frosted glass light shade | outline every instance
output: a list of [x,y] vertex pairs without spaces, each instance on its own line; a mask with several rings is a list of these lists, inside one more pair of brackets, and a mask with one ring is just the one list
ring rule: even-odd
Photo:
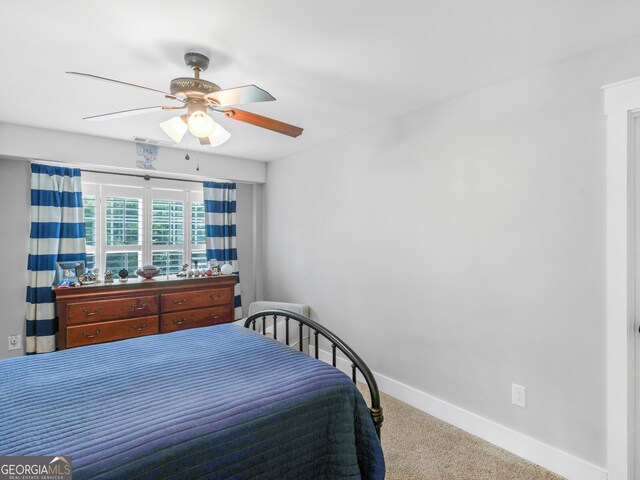
[[179,117],[181,116],[176,116],[164,122],[160,123],[160,126],[167,135],[173,140],[177,143],[180,143],[187,130],[187,124]]
[[[186,123],[181,116],[174,117],[164,122],[160,123],[160,126],[167,135],[176,143],[180,143],[188,129],[194,136],[208,138],[210,146],[216,147],[226,142],[232,135],[219,124],[215,122],[212,118],[202,112],[196,112],[191,115]],[[210,132],[205,135],[200,134],[201,130],[205,133]]]
[[194,136],[199,137],[208,137],[212,134],[214,130],[216,125],[214,121],[210,116],[203,112],[197,111],[191,114],[187,122],[187,126],[189,130]]
[[208,137],[211,147],[216,147],[221,145],[231,138],[231,134],[218,123],[216,123],[212,134]]

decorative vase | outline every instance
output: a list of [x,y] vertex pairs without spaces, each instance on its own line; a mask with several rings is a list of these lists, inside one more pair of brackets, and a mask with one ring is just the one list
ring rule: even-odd
[[231,264],[227,263],[225,263],[221,268],[221,273],[224,275],[228,275],[233,273],[233,268]]

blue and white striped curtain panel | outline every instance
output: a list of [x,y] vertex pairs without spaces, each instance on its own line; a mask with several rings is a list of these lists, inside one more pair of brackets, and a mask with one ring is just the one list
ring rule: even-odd
[[51,288],[55,279],[56,262],[69,261],[86,261],[85,238],[85,226],[83,220],[83,208],[80,169],[31,164],[31,220],[30,243],[28,261],[27,312],[26,317],[26,353],[42,353],[55,351],[55,309],[53,295]]
[[[207,181],[203,183],[204,190],[207,260],[216,259],[220,264],[229,263],[233,266],[233,273],[239,274],[236,240],[236,184],[232,183]],[[238,276],[238,282],[235,287],[235,320],[242,318],[240,280]]]

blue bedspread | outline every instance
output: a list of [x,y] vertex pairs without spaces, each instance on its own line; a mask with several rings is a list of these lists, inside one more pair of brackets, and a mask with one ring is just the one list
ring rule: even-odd
[[384,463],[381,448],[363,398],[348,377],[336,369],[277,342],[234,324],[189,330],[0,361],[0,455],[71,455],[74,479],[200,479],[384,479]]

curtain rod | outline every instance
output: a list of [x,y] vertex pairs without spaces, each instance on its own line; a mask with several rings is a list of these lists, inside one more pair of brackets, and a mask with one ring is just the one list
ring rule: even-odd
[[[41,159],[29,158],[29,163],[35,163],[56,166],[67,166],[71,168],[79,168],[84,172],[101,174],[126,176],[142,178],[148,181],[153,179],[195,183],[201,184],[205,181],[222,182],[246,184],[252,185],[256,183],[246,181],[215,178],[207,178],[201,177],[198,179],[179,177],[160,176],[138,173],[134,173],[135,169],[128,169],[130,172],[105,169],[106,170],[102,170],[87,168],[84,166],[92,166],[85,164],[77,164],[59,161],[43,160]],[[194,175],[188,175],[192,177]]]
[[109,175],[117,175],[135,177],[143,178],[144,180],[148,181],[152,179],[165,180],[170,180],[175,181],[197,183],[201,184],[205,181],[201,180],[196,180],[175,178],[158,176],[152,176],[148,174],[138,174],[118,172],[109,172],[105,171],[93,170],[81,168],[81,171],[91,173],[95,173]]

